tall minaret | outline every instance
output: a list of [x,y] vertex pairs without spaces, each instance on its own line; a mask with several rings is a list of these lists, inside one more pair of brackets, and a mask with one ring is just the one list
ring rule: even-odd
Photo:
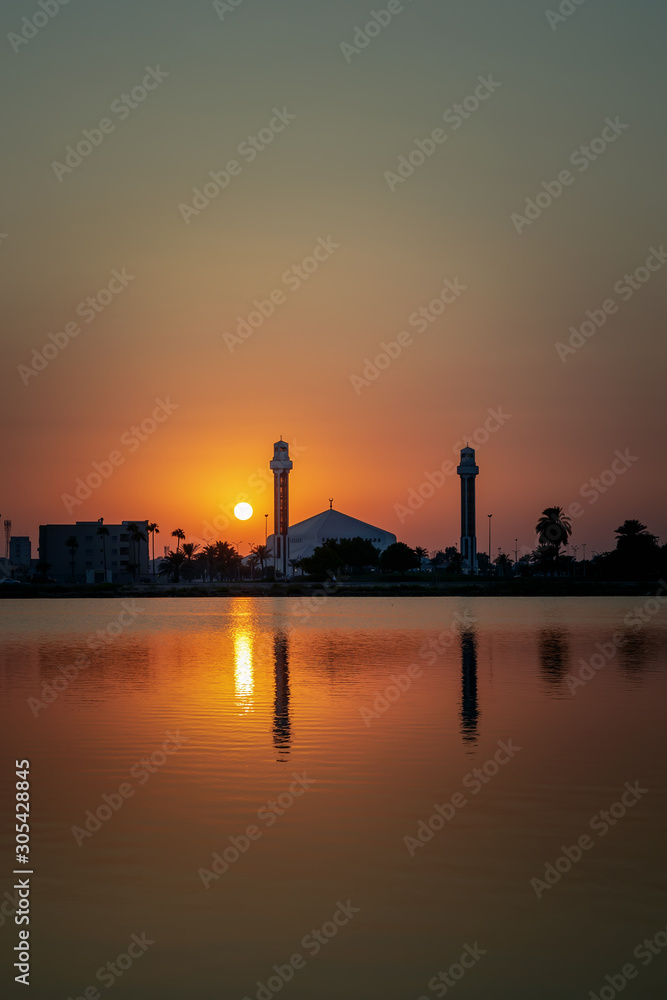
[[475,479],[479,472],[479,468],[475,463],[475,450],[469,447],[464,447],[461,452],[460,464],[456,470],[461,480],[461,536],[460,540],[461,570],[463,574],[477,573],[475,489]]
[[289,457],[288,443],[281,440],[274,444],[274,455],[270,465],[274,475],[274,540],[273,547],[274,567],[277,573],[281,573],[284,579],[287,575],[287,570],[289,554],[288,547],[289,513],[289,488],[288,477],[293,464]]

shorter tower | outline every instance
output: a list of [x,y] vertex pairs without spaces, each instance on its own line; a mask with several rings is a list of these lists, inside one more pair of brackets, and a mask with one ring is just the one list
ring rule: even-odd
[[475,486],[475,480],[480,468],[475,464],[475,450],[469,447],[461,449],[460,463],[456,471],[461,480],[461,535],[460,540],[461,572],[465,574],[477,573],[476,527]]
[[274,444],[274,454],[270,467],[274,474],[274,524],[273,557],[276,574],[280,573],[284,579],[287,575],[289,552],[289,542],[288,538],[289,526],[289,484],[288,477],[293,465],[289,457],[289,450],[288,443],[281,440]]

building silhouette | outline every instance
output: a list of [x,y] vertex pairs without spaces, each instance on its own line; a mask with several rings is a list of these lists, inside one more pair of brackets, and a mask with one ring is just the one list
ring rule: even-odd
[[465,574],[477,573],[476,511],[475,488],[475,481],[480,469],[475,463],[475,450],[469,447],[461,448],[460,461],[457,471],[461,481],[461,533],[460,542],[461,572]]
[[[148,539],[148,520],[136,520],[113,524],[106,524],[109,534],[104,536],[97,534],[102,521],[83,521],[70,524],[39,525],[39,559],[42,564],[49,564],[45,574],[59,583],[105,583],[105,559],[106,563],[106,582],[131,582],[134,575],[148,577],[149,569],[148,541],[134,541],[128,526],[133,525]],[[70,536],[77,540],[77,546],[72,548],[66,544]],[[132,566],[137,567],[133,573]]]
[[30,571],[31,566],[31,558],[32,554],[31,545],[31,540],[29,536],[11,536],[10,541],[10,551],[9,555],[10,561],[13,566],[22,570]]
[[339,542],[344,539],[362,538],[369,541],[381,552],[397,540],[396,535],[378,527],[333,509],[333,499],[329,508],[293,525],[289,526],[289,473],[293,467],[289,454],[289,444],[281,440],[274,444],[274,459],[269,463],[274,475],[274,533],[268,536],[267,545],[273,556],[276,575],[286,578],[294,574],[292,563],[311,556],[316,548],[328,541]]

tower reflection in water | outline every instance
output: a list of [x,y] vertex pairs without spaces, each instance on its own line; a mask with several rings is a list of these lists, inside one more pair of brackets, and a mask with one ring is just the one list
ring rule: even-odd
[[478,724],[479,714],[477,688],[477,633],[471,629],[467,629],[460,634],[462,670],[462,689],[460,719],[462,737],[465,744],[475,745],[478,740]]
[[277,760],[284,761],[288,759],[291,743],[291,727],[289,711],[290,694],[289,677],[289,643],[287,631],[277,631],[274,635],[275,693],[274,707],[273,738],[274,745],[278,753]]

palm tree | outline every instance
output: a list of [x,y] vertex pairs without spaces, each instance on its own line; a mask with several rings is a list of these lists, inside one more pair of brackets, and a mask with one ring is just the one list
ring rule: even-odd
[[268,547],[264,544],[253,545],[250,553],[256,556],[260,563],[262,577],[264,574],[264,568],[265,562],[268,558]]
[[212,581],[213,577],[213,568],[215,564],[216,556],[216,543],[210,543],[205,546],[202,554],[202,558],[205,559],[206,567],[208,573],[209,581]]
[[655,540],[656,536],[649,533],[646,525],[635,519],[626,519],[621,526],[614,530],[617,537],[617,546],[622,539],[631,542],[638,540],[645,541],[649,539]]
[[228,578],[232,575],[233,571],[236,566],[237,557],[237,553],[233,546],[227,541],[217,541],[215,544],[215,565],[222,579],[223,574]]
[[135,561],[131,565],[132,574],[134,579],[136,574],[136,570],[141,568],[141,542],[144,541],[148,544],[146,534],[139,529],[138,525],[134,523],[130,523],[127,528],[133,547],[133,558]]
[[70,551],[71,567],[71,573],[72,581],[74,581],[75,576],[74,571],[75,555],[76,551],[79,545],[78,541],[74,535],[68,537],[65,544],[69,547]]
[[187,579],[192,579],[195,573],[196,564],[195,557],[200,547],[197,543],[183,543],[182,550],[181,550],[184,557],[183,571]]
[[110,535],[108,527],[100,523],[97,530],[97,534],[102,538],[103,552],[104,581],[106,584],[107,580],[107,569],[106,546],[106,537]]
[[153,578],[155,578],[155,555],[154,550],[155,538],[155,534],[159,534],[159,526],[154,522],[148,522],[147,529],[149,533],[152,537],[152,568]]
[[549,546],[554,548],[554,559],[558,558],[561,545],[566,545],[572,532],[570,518],[559,505],[544,509],[537,523],[535,528],[540,546]]
[[186,538],[185,533],[182,529],[178,528],[171,531],[171,536],[177,538],[177,553],[180,548],[180,542]]
[[421,571],[422,567],[422,563],[424,559],[428,558],[428,552],[426,548],[420,547],[416,547],[414,551],[419,560],[419,570]]
[[159,575],[170,575],[174,583],[180,582],[180,571],[186,557],[181,551],[170,552],[162,559],[159,569]]

